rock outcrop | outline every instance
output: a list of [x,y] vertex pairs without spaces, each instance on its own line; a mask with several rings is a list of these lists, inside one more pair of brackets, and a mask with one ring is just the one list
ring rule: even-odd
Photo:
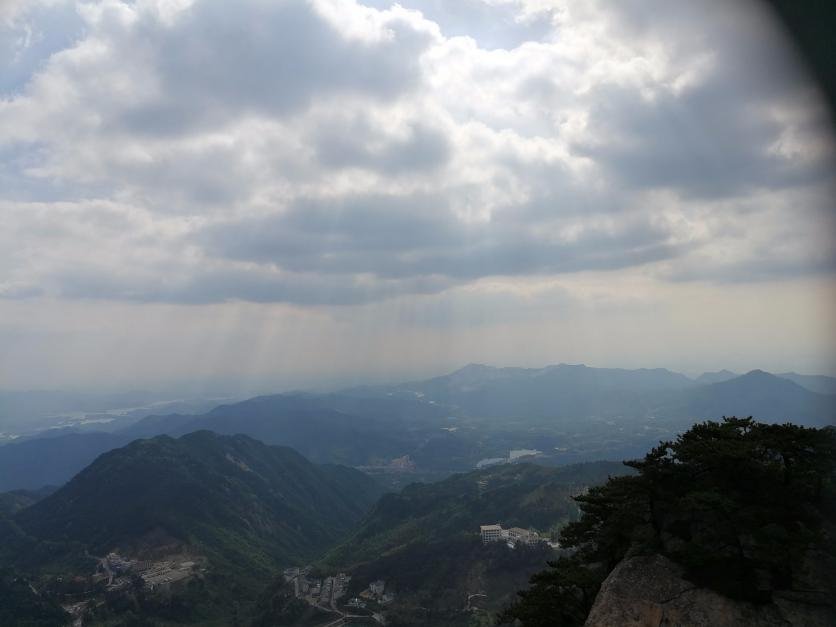
[[683,568],[662,555],[627,557],[610,574],[602,585],[586,623],[587,627],[664,627],[684,626],[727,627],[743,625],[754,627],[820,626],[825,627],[836,625],[836,614],[828,599],[815,593],[777,595],[774,602],[761,605],[730,599],[711,590],[697,586],[683,578]]

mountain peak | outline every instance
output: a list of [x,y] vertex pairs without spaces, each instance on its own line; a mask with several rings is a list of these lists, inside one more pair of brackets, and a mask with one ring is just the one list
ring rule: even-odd
[[696,382],[702,384],[709,384],[718,383],[732,379],[740,375],[727,369],[723,369],[718,371],[708,371],[704,372],[695,379]]
[[801,387],[787,379],[783,379],[773,374],[760,369],[754,369],[732,380],[746,381],[750,382],[769,383],[780,385],[784,385],[788,384],[794,387]]
[[766,376],[772,377],[776,376],[772,374],[760,369],[754,369],[748,372],[743,376]]
[[727,380],[714,384],[725,387],[758,386],[768,385],[774,387],[794,388],[803,389],[791,381],[779,377],[775,375],[760,369],[754,369],[746,373]]
[[485,364],[475,363],[470,363],[454,371],[451,375],[466,374],[474,374],[488,372],[496,370],[496,368]]

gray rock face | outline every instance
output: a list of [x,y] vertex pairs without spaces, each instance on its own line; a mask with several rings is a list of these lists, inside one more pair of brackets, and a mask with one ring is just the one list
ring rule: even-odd
[[683,626],[727,627],[744,625],[754,627],[820,626],[825,627],[836,625],[836,614],[828,601],[812,601],[807,595],[803,599],[784,596],[769,605],[759,605],[730,599],[710,590],[698,587],[683,578],[683,570],[675,563],[660,555],[628,557],[614,569],[603,583],[586,623],[586,627],[666,627]]

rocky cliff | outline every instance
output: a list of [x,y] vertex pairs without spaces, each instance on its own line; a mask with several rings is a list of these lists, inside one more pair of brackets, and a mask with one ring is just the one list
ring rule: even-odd
[[623,627],[695,626],[720,627],[745,625],[752,627],[820,626],[825,627],[836,625],[836,613],[832,605],[830,592],[825,589],[830,584],[828,576],[814,568],[807,569],[808,578],[793,590],[774,595],[771,603],[761,605],[730,599],[713,591],[697,586],[683,578],[683,569],[668,558],[659,555],[627,557],[612,571],[602,585],[586,623],[586,627],[610,627],[616,625]]

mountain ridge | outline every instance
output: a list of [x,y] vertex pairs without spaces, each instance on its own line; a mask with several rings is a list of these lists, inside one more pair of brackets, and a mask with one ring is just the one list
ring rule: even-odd
[[[327,394],[294,393],[262,396],[216,407],[200,415],[178,414],[146,417],[122,430],[111,433],[66,434],[0,445],[0,491],[64,483],[100,454],[139,437],[151,437],[164,433],[177,436],[203,428],[226,434],[244,433],[268,443],[289,445],[316,462],[381,467],[406,456],[431,471],[459,471],[473,467],[478,460],[507,454],[508,448],[566,449],[560,432],[590,432],[583,447],[556,459],[560,463],[635,455],[660,437],[669,437],[698,420],[729,415],[753,415],[761,420],[818,425],[833,424],[836,419],[836,396],[817,393],[790,379],[749,373],[703,385],[666,369],[599,369],[577,364],[561,364],[540,368],[497,368],[480,364],[470,364],[447,375],[390,386],[360,387]],[[616,435],[637,439],[626,447],[597,446]],[[528,437],[532,429],[540,429],[545,437]],[[821,385],[828,384],[828,377],[812,377]]]

